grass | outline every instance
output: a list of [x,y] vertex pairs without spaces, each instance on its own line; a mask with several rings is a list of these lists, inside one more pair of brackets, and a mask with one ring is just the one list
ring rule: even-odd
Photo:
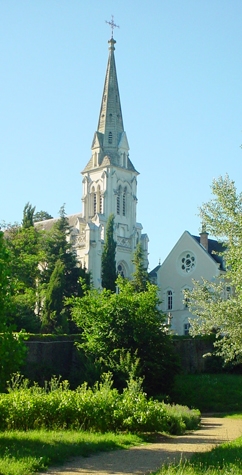
[[242,375],[228,374],[224,374],[192,374],[186,375],[184,374],[176,376],[171,398],[176,403],[184,405],[193,408],[197,408],[202,412],[218,412],[222,413],[237,412],[242,412]]
[[66,461],[73,456],[82,456],[86,457],[97,452],[121,449],[126,449],[134,445],[138,445],[145,443],[146,437],[139,435],[106,433],[106,434],[75,431],[55,431],[38,430],[34,431],[7,431],[0,434],[0,475],[29,475],[39,471],[44,470],[51,465],[59,465]]
[[194,454],[189,461],[181,462],[178,465],[174,464],[168,466],[164,466],[152,475],[242,475],[242,461],[241,457],[242,449],[242,437],[239,438],[229,443],[225,443],[211,450],[210,452]]

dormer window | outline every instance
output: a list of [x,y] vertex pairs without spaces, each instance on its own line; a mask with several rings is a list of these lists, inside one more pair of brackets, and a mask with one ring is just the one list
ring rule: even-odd
[[112,140],[113,136],[112,138],[112,132],[110,131],[108,135],[108,143],[111,144],[112,144]]

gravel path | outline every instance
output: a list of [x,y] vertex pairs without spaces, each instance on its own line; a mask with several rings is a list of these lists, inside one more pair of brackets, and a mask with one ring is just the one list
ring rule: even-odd
[[202,452],[211,450],[215,445],[232,440],[242,435],[242,420],[222,418],[203,417],[200,429],[191,433],[182,436],[178,436],[170,438],[162,437],[158,443],[150,444],[143,446],[134,447],[130,449],[97,454],[88,458],[78,457],[67,463],[64,467],[54,468],[40,475],[75,475],[79,474],[92,475],[145,475],[158,469],[164,463],[178,462],[181,458],[186,459],[195,452]]

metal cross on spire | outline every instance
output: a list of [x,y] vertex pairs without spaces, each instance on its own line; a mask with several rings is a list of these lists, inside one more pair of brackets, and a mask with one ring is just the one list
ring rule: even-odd
[[113,31],[115,27],[119,28],[119,25],[116,25],[114,22],[114,18],[112,14],[111,19],[111,21],[107,21],[105,22],[111,26],[112,36],[113,39]]

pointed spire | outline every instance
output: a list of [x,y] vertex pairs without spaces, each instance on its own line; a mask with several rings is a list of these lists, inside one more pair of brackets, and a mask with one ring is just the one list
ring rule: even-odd
[[101,106],[97,131],[103,134],[103,149],[107,152],[111,153],[117,150],[118,145],[122,134],[124,130],[118,84],[114,52],[115,48],[114,46],[116,42],[112,37],[109,41],[109,55],[104,87]]
[[[126,134],[124,130],[121,106],[118,84],[114,53],[116,40],[112,37],[108,42],[109,46],[109,54],[105,80],[97,130],[94,135],[92,146],[92,156],[83,171],[83,173],[99,166],[113,165],[121,167],[137,172],[129,158],[129,146]],[[112,27],[117,25],[111,24]]]

